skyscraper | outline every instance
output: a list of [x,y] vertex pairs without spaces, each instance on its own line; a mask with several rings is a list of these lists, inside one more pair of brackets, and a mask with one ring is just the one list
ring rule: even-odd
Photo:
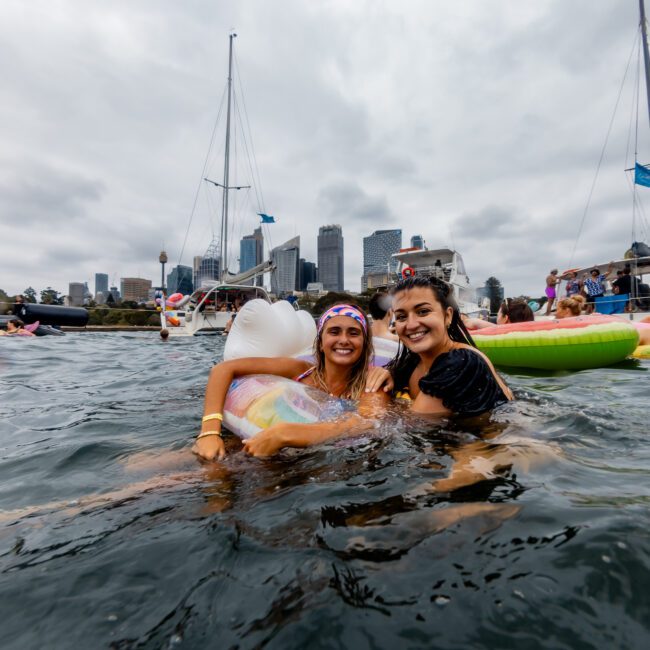
[[316,282],[317,278],[317,269],[315,263],[306,261],[303,257],[299,262],[299,272],[298,289],[301,291],[305,291],[308,284]]
[[424,249],[425,247],[425,243],[423,237],[420,235],[413,235],[411,238],[411,247],[420,249]]
[[388,284],[390,274],[395,272],[397,268],[397,262],[392,258],[392,254],[399,252],[402,244],[402,232],[400,228],[390,230],[378,230],[363,239],[363,275],[361,281],[362,290]]
[[84,283],[78,282],[69,282],[69,298],[70,306],[76,306],[78,307],[84,305],[84,290],[85,288]]
[[126,301],[145,302],[149,299],[149,292],[152,287],[152,281],[150,280],[139,278],[120,278],[122,300]]
[[169,295],[178,292],[184,294],[191,294],[193,290],[193,270],[191,267],[184,265],[176,265],[167,277],[167,290]]
[[340,225],[327,225],[319,228],[317,248],[319,280],[326,291],[344,291],[344,241],[342,233],[342,229]]
[[207,282],[211,282],[219,280],[221,271],[220,264],[220,253],[217,241],[213,241],[208,248],[204,256],[202,256],[199,266],[198,275],[198,283],[193,284],[197,288]]
[[200,286],[200,269],[202,260],[202,256],[195,256],[193,259],[193,286],[198,289]]
[[254,231],[252,235],[245,235],[240,241],[240,256],[239,269],[240,273],[248,270],[263,262],[263,236],[261,227],[257,227]]
[[300,250],[300,236],[297,236],[280,246],[271,251],[271,258],[275,267],[271,274],[271,291],[279,296],[291,293],[298,289]]
[[100,273],[95,273],[95,295],[101,292],[105,296],[107,296],[109,287],[108,282],[108,274]]

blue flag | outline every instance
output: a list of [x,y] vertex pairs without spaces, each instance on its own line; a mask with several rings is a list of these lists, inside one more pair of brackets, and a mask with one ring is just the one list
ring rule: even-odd
[[[261,218],[261,223],[275,223],[275,219],[273,216],[267,215],[263,213],[257,213]],[[650,179],[650,171],[647,171],[648,177]],[[649,181],[648,183],[650,187],[650,180]]]
[[650,187],[650,170],[648,167],[635,163],[635,184]]

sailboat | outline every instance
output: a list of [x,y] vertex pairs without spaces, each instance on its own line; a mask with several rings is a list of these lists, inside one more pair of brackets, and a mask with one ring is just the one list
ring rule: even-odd
[[229,273],[228,244],[229,212],[229,191],[246,189],[250,186],[230,185],[231,116],[233,100],[233,42],[237,35],[233,33],[229,37],[229,50],[226,125],[223,182],[217,182],[206,178],[202,179],[222,190],[222,212],[219,244],[209,247],[204,259],[213,261],[219,280],[200,279],[201,286],[196,289],[189,298],[177,304],[178,308],[169,309],[163,296],[161,307],[161,327],[167,330],[171,336],[190,336],[219,333],[224,331],[238,308],[251,299],[262,299],[270,303],[270,299],[264,288],[256,283],[256,279],[273,270],[272,261],[265,261],[242,273]]
[[[650,288],[644,276],[650,274],[650,249],[642,242],[634,241],[622,259],[617,259],[584,267],[574,268],[563,273],[562,278],[566,279],[571,273],[576,273],[579,280],[586,278],[593,269],[598,269],[601,274],[611,271],[608,280],[614,280],[612,273],[628,268],[632,277],[637,279],[631,282],[632,293],[622,295],[618,294],[606,295],[601,298],[596,298],[596,312],[608,314],[614,313],[623,314],[631,320],[641,320],[650,316]],[[650,56],[648,44],[647,25],[644,0],[639,0],[639,24],[644,63],[644,72],[648,117],[650,121]],[[637,186],[644,186],[650,188],[650,168],[646,165],[641,165],[636,158],[637,146],[635,146],[635,156],[634,167],[624,170],[635,174],[632,181],[633,201],[633,225],[637,219],[637,212],[640,206],[640,198],[637,192]],[[633,239],[636,236],[632,225]],[[642,189],[639,192],[650,191]]]

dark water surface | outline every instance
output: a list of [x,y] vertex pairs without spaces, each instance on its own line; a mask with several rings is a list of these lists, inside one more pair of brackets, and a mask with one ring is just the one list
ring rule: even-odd
[[576,373],[506,374],[520,400],[493,416],[500,432],[489,451],[503,468],[481,484],[451,492],[431,491],[433,482],[448,476],[454,450],[472,439],[468,433],[429,422],[392,420],[372,439],[285,453],[272,460],[256,460],[234,450],[222,465],[201,465],[188,452],[199,425],[207,371],[221,356],[223,338],[160,342],[154,334],[75,334],[60,338],[0,341],[0,648],[431,648],[650,648],[650,361],[628,362],[617,367]]

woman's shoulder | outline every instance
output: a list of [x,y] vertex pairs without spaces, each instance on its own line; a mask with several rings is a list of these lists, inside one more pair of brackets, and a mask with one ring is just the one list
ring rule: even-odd
[[438,356],[425,376],[420,379],[419,386],[424,393],[442,399],[444,405],[452,411],[462,415],[476,415],[484,412],[509,399],[507,386],[502,385],[490,363],[480,351],[468,345],[459,344],[451,350]]

